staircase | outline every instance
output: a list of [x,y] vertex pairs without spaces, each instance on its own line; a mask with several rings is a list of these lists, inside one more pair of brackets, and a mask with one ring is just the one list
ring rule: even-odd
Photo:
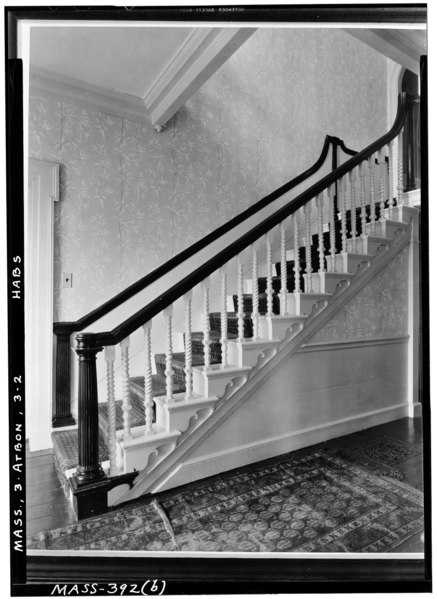
[[[249,397],[276,373],[281,378],[286,372],[285,359],[312,348],[318,333],[352,303],[372,280],[383,275],[409,245],[417,231],[418,209],[408,206],[402,188],[402,163],[394,164],[405,112],[401,102],[395,125],[385,136],[355,156],[253,228],[110,333],[79,333],[76,350],[79,357],[79,429],[53,432],[55,460],[66,489],[71,492],[79,518],[102,511],[114,505],[241,465],[242,461],[268,455],[253,442],[252,457],[233,457],[226,463],[226,440],[221,448],[219,428],[225,426],[239,434]],[[133,333],[140,328],[144,337],[143,374],[132,376],[129,350]],[[103,349],[106,363],[107,401],[97,401],[96,356]],[[254,425],[264,419],[268,429],[270,414],[261,400],[252,400]],[[120,344],[121,399],[116,399],[116,343]],[[204,449],[209,443],[216,448],[212,470],[205,466],[210,454]],[[192,319],[199,313],[203,314],[200,328],[193,331]],[[267,451],[277,451],[284,446],[280,436]],[[178,333],[182,349],[173,350]],[[162,311],[164,327],[156,319]],[[156,351],[164,337],[164,351]],[[159,339],[151,337],[157,328],[160,332]],[[273,408],[271,419],[279,419]]]

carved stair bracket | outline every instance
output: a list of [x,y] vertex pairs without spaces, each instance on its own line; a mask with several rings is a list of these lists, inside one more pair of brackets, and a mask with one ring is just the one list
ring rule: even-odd
[[167,432],[154,425],[154,430],[152,435],[146,437],[145,430],[145,425],[131,429],[131,439],[123,439],[123,431],[117,431],[117,442],[121,452],[123,468],[124,472],[131,472],[135,470],[139,471],[144,469],[148,464],[150,456],[156,453],[159,447],[161,449],[159,453],[163,455],[168,453],[173,450],[181,433],[178,431]]
[[282,340],[291,326],[296,323],[304,323],[307,317],[306,315],[284,316],[277,316],[275,315],[271,317],[264,316],[260,318],[260,333],[262,337],[274,340]]
[[174,402],[168,403],[165,396],[154,397],[156,408],[157,420],[164,429],[168,432],[177,431],[184,432],[188,427],[191,418],[196,414],[201,412],[203,418],[197,417],[197,424],[199,424],[213,412],[214,406],[218,399],[217,397],[204,397],[200,395],[193,394],[189,399],[186,399],[185,393],[179,393],[174,395]]
[[252,367],[256,365],[259,357],[263,352],[264,350],[272,347],[276,348],[278,341],[261,338],[258,340],[229,341],[228,343],[229,359],[231,363],[237,364],[241,367]]
[[228,366],[224,368],[219,365],[213,365],[207,369],[201,366],[193,368],[193,386],[194,392],[206,398],[213,397],[221,397],[224,393],[227,385],[232,379],[240,375],[246,376],[250,369],[249,367]]

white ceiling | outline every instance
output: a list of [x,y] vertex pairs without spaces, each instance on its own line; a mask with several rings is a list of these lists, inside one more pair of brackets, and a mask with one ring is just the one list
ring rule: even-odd
[[77,79],[85,83],[96,85],[107,89],[134,96],[143,97],[172,58],[177,54],[192,32],[194,28],[180,27],[62,27],[32,27],[30,39],[30,64]]

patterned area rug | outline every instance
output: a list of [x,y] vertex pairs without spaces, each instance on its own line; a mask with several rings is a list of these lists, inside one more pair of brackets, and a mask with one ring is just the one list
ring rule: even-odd
[[371,443],[367,446],[362,446],[362,452],[368,457],[372,459],[385,464],[394,465],[421,454],[422,452],[422,447],[401,441],[385,435],[381,439],[376,442]]
[[369,471],[327,452],[320,451],[305,457],[284,456],[264,463],[160,494],[148,503],[129,507],[61,529],[38,534],[28,539],[28,549],[88,549],[259,552],[385,552],[393,550],[413,535],[423,530],[423,498],[421,493],[405,484],[377,477]]

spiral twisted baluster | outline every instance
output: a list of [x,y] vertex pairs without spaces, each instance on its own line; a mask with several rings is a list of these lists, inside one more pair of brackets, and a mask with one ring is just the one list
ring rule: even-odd
[[267,272],[267,286],[266,290],[267,296],[267,317],[271,317],[273,314],[273,296],[272,273],[272,250],[271,233],[269,232],[266,236],[266,250]]
[[375,207],[375,157],[372,155],[369,159],[370,187],[370,227],[372,236],[375,232],[375,222],[376,218]]
[[295,288],[295,293],[299,293],[301,291],[300,278],[300,270],[299,247],[299,213],[297,210],[293,215],[294,241],[294,266]]
[[124,430],[123,439],[127,440],[132,438],[131,431],[131,418],[130,413],[132,408],[130,396],[129,367],[129,355],[130,337],[128,336],[120,343],[121,351],[121,370],[122,392],[123,429]]
[[259,298],[258,275],[258,259],[257,250],[255,244],[252,247],[252,311],[253,333],[253,339],[259,339]]
[[367,162],[362,162],[359,166],[360,190],[360,196],[361,218],[361,234],[364,235],[365,231],[366,219],[367,221],[366,214],[366,178],[367,172],[366,170]]
[[116,408],[115,391],[114,370],[115,350],[115,346],[107,346],[105,349],[105,358],[107,365],[107,389],[108,411],[108,443],[110,466],[110,471],[112,475],[116,474],[117,470],[116,434]]
[[211,361],[210,344],[211,344],[210,335],[209,296],[210,284],[209,277],[202,281],[201,285],[203,293],[203,335],[204,357],[204,365],[205,369],[209,369],[211,365]]
[[286,221],[281,222],[281,240],[280,244],[281,276],[280,306],[281,314],[283,316],[287,315],[287,296],[288,292],[287,285],[287,272],[286,249]]
[[164,310],[164,316],[166,324],[166,366],[165,370],[166,382],[166,395],[167,403],[172,403],[174,399],[173,394],[173,375],[174,373],[172,365],[173,359],[172,334],[172,324],[173,308],[174,307],[170,306]]
[[388,167],[389,194],[388,203],[388,217],[391,221],[393,218],[393,211],[394,189],[394,175],[393,154],[394,156],[393,140],[391,140],[388,145],[389,156]]
[[350,182],[349,189],[350,187],[351,210],[351,238],[352,252],[356,254],[357,247],[356,236],[357,238],[356,215],[356,172],[354,168],[350,174]]
[[191,317],[192,295],[192,291],[191,291],[184,295],[185,309],[185,375],[185,398],[189,400],[192,396],[192,332]]
[[330,250],[331,272],[336,272],[336,225],[335,202],[335,186],[331,185],[328,189],[329,203],[330,227]]
[[324,245],[323,226],[323,210],[326,190],[322,193],[317,195],[316,200],[316,204],[318,212],[318,242],[319,264],[319,272],[321,273],[325,272],[325,265],[324,261],[325,251]]
[[150,321],[143,325],[145,349],[145,398],[144,402],[145,412],[145,434],[146,436],[153,433],[153,402],[152,379],[152,365],[151,342],[151,332],[152,322]]
[[379,153],[379,199],[379,220],[385,220],[385,185],[386,167],[385,156],[382,148]]
[[227,303],[227,273],[225,267],[221,267],[221,340],[221,362],[222,368],[226,368],[228,361],[228,326]]

